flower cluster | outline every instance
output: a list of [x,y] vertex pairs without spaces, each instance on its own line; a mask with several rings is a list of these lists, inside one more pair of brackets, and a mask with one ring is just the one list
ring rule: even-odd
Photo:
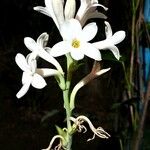
[[[72,117],[72,111],[75,107],[75,97],[79,89],[97,77],[110,70],[110,68],[102,69],[100,65],[100,61],[102,60],[101,54],[101,50],[110,50],[113,54],[116,59],[119,60],[121,56],[119,51],[116,45],[120,43],[125,37],[125,31],[119,31],[113,34],[110,24],[106,21],[104,21],[105,27],[105,31],[106,39],[99,41],[92,42],[98,31],[98,27],[96,22],[87,23],[87,20],[94,18],[100,18],[106,20],[107,17],[102,13],[97,10],[97,7],[100,7],[106,11],[107,9],[106,7],[98,3],[98,0],[80,0],[80,5],[77,11],[76,8],[76,0],[45,0],[45,6],[37,6],[33,9],[48,16],[51,17],[59,31],[62,40],[55,44],[51,47],[48,46],[49,35],[45,32],[38,37],[36,41],[30,37],[24,37],[24,43],[27,48],[30,52],[26,57],[20,53],[16,54],[15,60],[17,64],[23,72],[22,79],[22,87],[17,94],[17,98],[20,98],[26,94],[28,90],[31,85],[35,88],[40,89],[44,88],[47,84],[44,78],[54,76],[63,92],[64,107],[66,111],[67,128],[61,129],[59,127],[58,135],[54,136],[51,141],[50,144],[46,150],[50,150],[53,144],[56,139],[60,139],[59,144],[55,148],[56,150],[63,149],[71,150],[71,138],[74,132],[78,131],[81,132],[86,132],[87,128],[83,125],[84,121],[88,123],[91,130],[94,134],[93,138],[87,140],[89,141],[95,138],[95,134],[96,135],[101,138],[108,138],[111,136],[100,127],[95,128],[89,119],[85,116],[80,116],[76,118]],[[73,73],[77,70],[80,65],[80,60],[85,59],[83,58],[87,57],[94,60],[93,66],[91,72],[78,82],[72,90],[71,92],[70,88]],[[49,63],[53,65],[54,68],[38,68],[37,64],[38,58],[41,58]],[[56,58],[63,55],[67,56],[66,57],[67,65],[67,71],[65,72],[60,64]]]
[[[120,58],[120,54],[118,49],[115,45],[121,42],[125,37],[125,31],[118,31],[113,36],[112,31],[110,24],[106,20],[105,22],[106,28],[105,26],[106,39],[101,41],[97,41],[92,43],[90,41],[97,35],[98,28],[95,22],[90,23],[84,26],[85,22],[89,19],[94,18],[101,18],[106,19],[105,15],[97,11],[96,7],[102,7],[105,11],[107,8],[100,4],[99,5],[97,0],[81,0],[79,8],[76,13],[76,0],[67,0],[65,4],[63,0],[45,0],[45,7],[40,6],[34,7],[34,10],[38,11],[52,18],[55,24],[59,30],[63,40],[55,44],[52,48],[46,47],[49,37],[47,33],[41,34],[35,42],[31,37],[26,37],[24,40],[25,45],[31,52],[26,58],[21,54],[17,54],[16,59],[15,58],[17,64],[23,71],[22,82],[23,86],[19,92],[17,93],[17,97],[20,98],[25,95],[28,90],[30,85],[36,88],[40,89],[46,86],[46,81],[45,83],[44,77],[53,76],[63,76],[63,71],[60,64],[58,62],[54,57],[56,57],[67,54],[70,54],[73,59],[77,61],[82,59],[86,56],[98,61],[102,60],[100,50],[104,50],[109,49],[114,55],[118,59]],[[55,70],[46,68],[41,69],[37,69],[37,58],[40,57],[45,60],[54,65],[56,68]]]

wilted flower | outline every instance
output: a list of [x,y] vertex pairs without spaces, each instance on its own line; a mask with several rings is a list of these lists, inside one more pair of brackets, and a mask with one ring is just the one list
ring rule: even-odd
[[101,50],[105,49],[103,50],[107,49],[111,50],[111,51],[114,55],[116,58],[117,59],[119,60],[120,56],[119,50],[118,49],[115,45],[119,43],[124,40],[125,36],[125,32],[123,31],[119,31],[113,34],[112,35],[112,30],[110,25],[109,23],[105,21],[106,27],[105,26],[106,39],[98,42],[94,42],[93,45],[94,46],[99,49]]
[[51,150],[52,146],[56,139],[59,139],[60,140],[58,145],[56,146],[55,146],[54,150],[61,150],[62,146],[62,141],[64,141],[64,138],[60,135],[55,135],[50,142],[49,146],[45,149],[41,149],[44,150]]
[[86,25],[82,30],[82,28],[78,20],[74,19],[72,19],[70,20],[65,22],[63,25],[61,29],[61,33],[63,37],[64,41],[62,41],[54,45],[51,50],[50,53],[52,56],[57,57],[65,54],[70,53],[73,59],[78,60],[80,60],[84,58],[84,54],[85,55],[95,60],[100,61],[101,59],[101,55],[98,49],[93,46],[89,41],[93,39],[95,36],[97,32],[97,27],[96,23],[90,23]]
[[85,121],[89,126],[89,127],[94,134],[93,137],[88,139],[87,141],[93,140],[95,138],[95,134],[96,135],[101,138],[106,138],[106,139],[110,137],[110,135],[101,127],[95,128],[92,123],[87,117],[82,115],[83,116],[78,116],[77,118],[71,117],[70,118],[71,122],[72,120],[74,124],[74,128],[76,125],[76,129],[80,132],[82,132],[83,130],[84,134],[87,130],[87,129],[83,124]]

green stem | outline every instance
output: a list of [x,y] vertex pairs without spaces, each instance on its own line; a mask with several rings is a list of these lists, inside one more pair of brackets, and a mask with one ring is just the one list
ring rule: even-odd
[[72,130],[70,118],[71,117],[71,113],[72,113],[70,109],[69,100],[69,90],[67,89],[63,91],[64,104],[65,110],[66,108],[66,113],[67,127],[67,132],[68,130],[66,139],[67,141],[67,148],[66,146],[67,150],[71,150],[72,140],[72,135],[70,134],[71,128]]
[[70,134],[72,129],[71,122],[70,118],[72,114],[72,110],[70,108],[70,101],[69,96],[70,98],[70,91],[69,93],[70,89],[71,82],[72,76],[72,71],[70,70],[70,66],[72,62],[73,61],[69,55],[67,55],[67,78],[65,83],[65,87],[66,87],[64,91],[63,89],[64,108],[65,107],[66,112],[67,128],[67,138],[66,136],[67,143],[66,148],[67,150],[71,150],[72,140],[72,134]]

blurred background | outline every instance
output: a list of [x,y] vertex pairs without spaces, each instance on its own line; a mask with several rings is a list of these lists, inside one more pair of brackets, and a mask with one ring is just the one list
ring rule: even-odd
[[[94,80],[78,92],[77,99],[76,108],[72,115],[77,116],[81,114],[88,116],[93,122],[95,126],[101,126],[111,134],[111,138],[107,140],[97,138],[90,142],[85,142],[93,133],[75,134],[73,142],[73,150],[84,150],[88,149],[93,150],[105,149],[126,150],[150,150],[150,119],[149,114],[150,110],[148,101],[150,92],[149,80],[150,60],[150,52],[149,45],[150,39],[149,35],[150,27],[150,0],[101,0],[99,2],[109,8],[105,13],[112,27],[113,33],[123,29],[126,33],[126,37],[124,41],[118,45],[122,57],[120,61],[115,60],[114,56],[108,51],[102,52],[103,59],[101,63],[103,67],[112,67],[109,72]],[[41,33],[46,32],[50,35],[48,46],[51,46],[62,39],[52,19],[33,10],[34,6],[44,6],[44,0],[1,0],[0,3],[0,149],[7,150],[39,150],[48,146],[50,140],[56,133],[55,124],[61,127],[65,127],[65,117],[62,99],[62,94],[54,78],[46,79],[48,86],[41,90],[31,87],[25,96],[20,99],[16,99],[16,94],[22,86],[21,80],[22,72],[15,62],[15,57],[17,53],[21,53],[26,56],[29,52],[24,43],[24,37],[31,37],[36,40]],[[91,70],[92,60],[85,60],[85,66],[79,67],[79,74],[75,75],[75,83],[79,80]],[[98,19],[94,19],[100,29],[96,38],[105,39],[104,24],[104,20]],[[44,66],[49,65],[40,59],[38,66]],[[65,66],[65,60],[61,56],[58,60]]]

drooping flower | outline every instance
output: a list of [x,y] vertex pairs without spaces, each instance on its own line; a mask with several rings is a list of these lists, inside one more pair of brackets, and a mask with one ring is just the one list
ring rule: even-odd
[[106,20],[105,22],[105,26],[106,24],[105,29],[106,39],[98,42],[94,42],[93,45],[94,46],[99,49],[102,50],[108,49],[111,50],[111,51],[114,55],[116,58],[117,59],[119,60],[121,56],[120,57],[120,53],[118,49],[115,45],[119,43],[124,40],[125,36],[125,32],[123,31],[119,31],[113,34],[112,35],[112,30],[110,25]]
[[93,39],[98,31],[96,23],[90,23],[88,24],[82,29],[81,25],[78,20],[74,19],[69,19],[71,20],[67,21],[62,25],[61,30],[61,34],[64,40],[58,43],[53,46],[50,52],[50,55],[57,57],[65,54],[70,53],[72,58],[75,60],[80,60],[84,58],[84,54],[85,55],[95,60],[100,61],[101,59],[101,55],[98,49],[93,46],[89,41]]
[[47,43],[48,39],[48,34],[46,33],[41,34],[38,38],[37,41],[36,41],[30,37],[26,37],[24,38],[24,42],[25,46],[32,52],[28,55],[32,55],[34,56],[31,56],[35,58],[40,57],[50,63],[56,67],[58,71],[63,74],[63,71],[61,66],[58,61],[47,52],[45,51],[47,50],[44,50],[49,48],[45,47]]
[[38,68],[37,67],[37,62],[33,55],[27,55],[29,56],[25,58],[22,54],[18,53],[15,58],[15,60],[17,64],[23,72],[22,78],[22,82],[23,86],[22,87],[19,91],[16,96],[18,97],[16,98],[20,98],[26,94],[30,86],[31,85],[36,88],[38,89],[42,89],[43,88],[47,85],[43,77],[46,77],[58,75],[61,73],[55,69],[43,68],[42,69]]
[[100,63],[98,61],[94,61],[94,62],[91,72],[77,83],[73,89],[70,96],[70,108],[72,111],[75,107],[75,98],[78,91],[84,86],[97,77],[105,73],[110,70],[110,68],[102,69],[101,68]]

